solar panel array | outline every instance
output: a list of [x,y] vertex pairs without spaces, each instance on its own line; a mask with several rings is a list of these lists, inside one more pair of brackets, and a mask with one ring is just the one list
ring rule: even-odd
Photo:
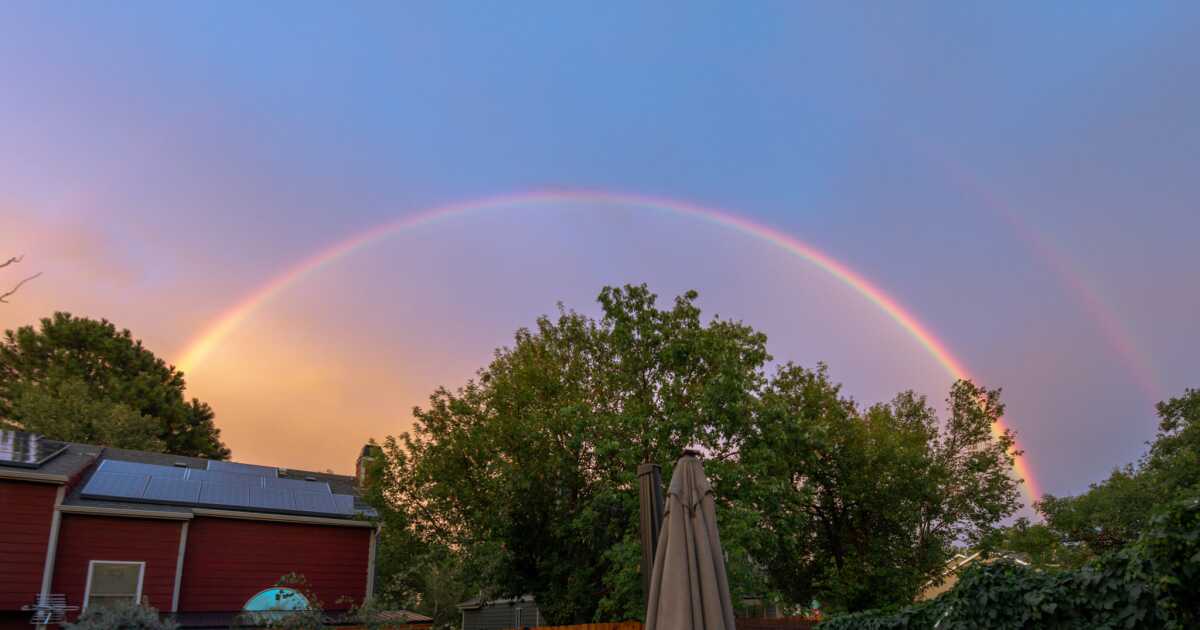
[[50,459],[66,450],[67,444],[60,441],[46,439],[40,435],[21,431],[0,430],[0,465],[27,468],[37,468]]
[[327,482],[302,480],[278,477],[274,468],[210,461],[207,470],[104,459],[82,490],[82,496],[88,498],[222,508],[313,515],[349,516],[355,513],[353,496],[333,493]]

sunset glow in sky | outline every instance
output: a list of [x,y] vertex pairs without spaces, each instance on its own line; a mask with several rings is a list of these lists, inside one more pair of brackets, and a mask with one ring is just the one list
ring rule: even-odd
[[1075,493],[1141,453],[1155,430],[1152,402],[1200,385],[1194,357],[1200,349],[1200,124],[1200,6],[1097,3],[1068,9],[1040,4],[825,7],[794,3],[718,4],[308,4],[5,4],[0,17],[0,256],[26,254],[19,271],[0,270],[0,287],[28,272],[44,272],[0,310],[0,329],[24,325],[57,310],[112,320],[187,373],[190,393],[213,405],[223,436],[239,461],[349,472],[360,444],[402,432],[435,386],[459,387],[523,326],[563,304],[592,314],[602,285],[647,282],[665,302],[694,287],[707,314],[740,319],[765,332],[776,361],[824,362],[857,400],[870,404],[910,387],[940,402],[957,373],[1005,390],[1006,420],[1026,452],[1023,474],[1042,492]]

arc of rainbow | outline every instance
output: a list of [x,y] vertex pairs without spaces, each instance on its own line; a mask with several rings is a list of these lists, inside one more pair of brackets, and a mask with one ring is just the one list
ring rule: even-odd
[[1095,324],[1101,336],[1119,357],[1148,401],[1153,404],[1163,399],[1165,390],[1151,361],[1128,328],[1070,260],[1035,230],[1004,202],[1003,198],[986,185],[981,176],[969,169],[961,159],[951,159],[948,150],[928,137],[905,133],[910,142],[947,173],[952,181],[997,215],[1068,290]]
[[[224,339],[262,305],[309,274],[361,248],[397,232],[453,216],[518,205],[564,203],[591,203],[603,205],[638,206],[702,220],[765,241],[815,265],[852,289],[881,310],[904,330],[938,362],[953,379],[971,378],[964,366],[931,331],[884,291],[850,268],[817,249],[785,233],[742,217],[694,204],[659,197],[585,190],[544,190],[520,194],[499,196],[441,206],[384,223],[347,238],[297,263],[226,310],[186,346],[178,366],[184,373],[195,367]],[[1042,496],[1027,458],[1019,454],[1014,461],[1015,472],[1024,480],[1024,493],[1031,502]],[[992,428],[995,435],[1008,429],[1007,423],[1003,419]]]

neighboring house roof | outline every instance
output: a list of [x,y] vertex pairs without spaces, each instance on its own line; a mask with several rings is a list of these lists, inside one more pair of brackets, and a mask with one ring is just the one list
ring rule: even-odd
[[457,608],[461,610],[475,610],[487,606],[503,604],[530,603],[535,601],[533,595],[527,595],[515,598],[506,598],[486,600],[479,598],[474,598],[458,604]]
[[0,478],[8,478],[65,483],[84,470],[94,462],[103,447],[44,439],[36,434],[20,431],[0,430]]
[[[208,471],[211,459],[105,447],[80,443],[54,442],[64,448],[56,448],[53,455],[36,464],[14,463],[7,465],[0,457],[0,477],[68,484],[68,491],[62,502],[63,511],[87,513],[138,513],[168,518],[176,515],[180,518],[188,518],[197,513],[225,511],[253,514],[275,514],[275,511],[243,506],[203,505],[142,498],[123,500],[110,496],[100,497],[88,493],[88,483],[106,461]],[[321,519],[351,519],[355,516],[376,516],[375,510],[360,497],[356,478],[352,476],[283,468],[262,467],[258,474],[268,477],[324,482],[333,494],[353,497],[351,515],[322,514]],[[6,440],[22,445],[37,441],[52,442],[24,432],[0,431],[0,445]],[[288,520],[284,515],[277,520]],[[299,519],[307,516],[300,512]]]
[[1011,561],[1024,566],[1029,566],[1029,562],[1015,554],[1003,553],[984,556],[979,552],[975,552],[968,555],[960,553],[951,558],[946,564],[940,576],[926,584],[919,593],[916,600],[921,601],[932,599],[952,589],[957,582],[962,571],[971,565],[977,563],[988,564],[1001,560]]
[[434,622],[433,618],[412,611],[404,610],[396,610],[392,611],[385,611],[378,613],[374,616],[375,620],[394,623],[411,624],[421,624]]

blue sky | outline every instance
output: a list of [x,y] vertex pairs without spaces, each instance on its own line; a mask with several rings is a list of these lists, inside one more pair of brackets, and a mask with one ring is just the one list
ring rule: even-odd
[[[0,318],[7,329],[59,308],[114,319],[169,359],[213,317],[292,264],[349,235],[428,206],[545,187],[598,189],[670,197],[732,211],[818,247],[872,280],[924,322],[988,385],[1005,387],[1011,417],[1047,490],[1072,493],[1140,454],[1154,427],[1151,400],[1127,351],[1138,353],[1159,397],[1198,385],[1200,181],[1200,7],[1192,3],[908,3],[902,6],[798,3],[132,3],[63,3],[6,3],[0,10],[0,246],[48,273]],[[330,354],[321,371],[234,396],[230,379],[195,371],[193,393],[213,402],[236,454],[262,459],[310,457],[311,441],[275,453],[256,446],[250,430],[324,379],[346,383],[345,400],[356,400],[363,371],[405,374],[402,399],[339,408],[348,418],[369,417],[326,466],[348,469],[354,442],[406,428],[407,410],[434,384],[458,385],[516,328],[561,300],[583,309],[604,282],[646,279],[664,295],[695,286],[714,309],[765,329],[779,360],[824,361],[866,402],[912,386],[939,400],[945,392],[924,358],[834,285],[731,236],[634,214],[566,222],[533,213],[442,227],[367,251],[273,303],[245,333],[288,329],[289,363],[302,361],[311,342]],[[402,328],[415,336],[411,344],[381,344]],[[343,307],[321,310],[319,296],[340,295]]]

